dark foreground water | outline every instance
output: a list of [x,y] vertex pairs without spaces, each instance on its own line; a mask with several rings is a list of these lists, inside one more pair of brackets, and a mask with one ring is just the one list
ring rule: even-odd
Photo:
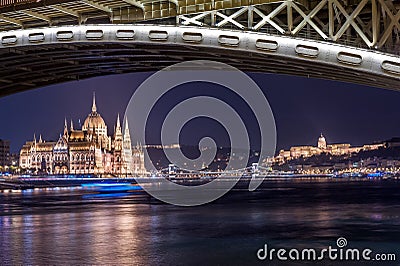
[[[271,248],[310,248],[321,249],[336,245],[337,237],[347,238],[347,247],[368,248],[375,253],[397,253],[397,260],[385,263],[388,265],[400,265],[400,182],[390,181],[328,182],[320,181],[304,182],[265,182],[263,186],[254,192],[237,189],[214,203],[197,207],[178,207],[160,203],[142,194],[98,194],[78,188],[72,189],[14,192],[0,194],[0,265],[83,265],[87,264],[108,265],[271,265],[271,261],[259,261],[255,253],[266,244]],[[320,265],[342,265],[344,262],[325,261]],[[364,265],[366,262],[353,262],[352,265]],[[290,260],[286,265],[301,264]],[[275,257],[272,264],[281,264]],[[375,260],[374,265],[380,265]]]

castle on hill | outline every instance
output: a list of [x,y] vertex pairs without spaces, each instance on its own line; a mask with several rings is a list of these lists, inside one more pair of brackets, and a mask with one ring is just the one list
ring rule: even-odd
[[317,143],[317,146],[294,146],[287,150],[280,150],[277,156],[271,158],[267,158],[266,162],[271,164],[282,164],[288,161],[302,157],[305,158],[317,155],[324,153],[336,156],[348,155],[353,153],[357,153],[361,151],[375,150],[385,146],[383,143],[367,145],[356,147],[351,146],[351,144],[347,143],[332,144],[328,144],[325,138],[321,132],[320,138],[319,136]]

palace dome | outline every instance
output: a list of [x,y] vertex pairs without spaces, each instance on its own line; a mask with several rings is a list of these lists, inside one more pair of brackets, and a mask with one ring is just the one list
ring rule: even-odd
[[325,138],[322,134],[322,132],[318,140],[318,148],[322,149],[326,149],[327,147],[326,139]]

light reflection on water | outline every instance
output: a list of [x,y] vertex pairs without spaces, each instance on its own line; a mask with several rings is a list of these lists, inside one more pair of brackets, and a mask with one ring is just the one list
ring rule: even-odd
[[346,237],[350,245],[361,247],[368,247],[377,251],[398,252],[400,240],[400,184],[393,182],[380,183],[362,182],[342,185],[325,183],[320,184],[284,183],[275,182],[253,193],[247,191],[231,193],[214,203],[203,206],[186,208],[162,204],[154,200],[150,200],[147,195],[133,194],[94,194],[80,190],[35,191],[27,193],[0,195],[1,204],[0,211],[0,264],[16,264],[51,265],[55,264],[150,265],[204,265],[208,264],[231,265],[244,265],[258,262],[254,253],[266,243],[275,247],[286,247],[323,248],[329,245],[334,245],[338,237]]

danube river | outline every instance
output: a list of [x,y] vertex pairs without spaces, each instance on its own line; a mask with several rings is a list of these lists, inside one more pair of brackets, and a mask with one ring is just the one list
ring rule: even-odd
[[[397,254],[397,262],[388,262],[387,265],[400,265],[400,181],[326,181],[274,181],[266,182],[254,192],[238,188],[213,203],[196,207],[178,207],[161,203],[143,194],[98,194],[78,188],[31,190],[23,192],[11,192],[0,194],[0,265],[63,265],[67,264],[78,265],[92,264],[101,265],[227,265],[271,264],[257,259],[256,252],[266,244],[272,248],[322,248],[335,245],[339,237],[347,238],[347,247],[368,248],[376,252]],[[339,265],[343,262],[328,262],[323,265]],[[276,259],[271,263],[280,265]],[[291,262],[286,265],[301,264]]]

